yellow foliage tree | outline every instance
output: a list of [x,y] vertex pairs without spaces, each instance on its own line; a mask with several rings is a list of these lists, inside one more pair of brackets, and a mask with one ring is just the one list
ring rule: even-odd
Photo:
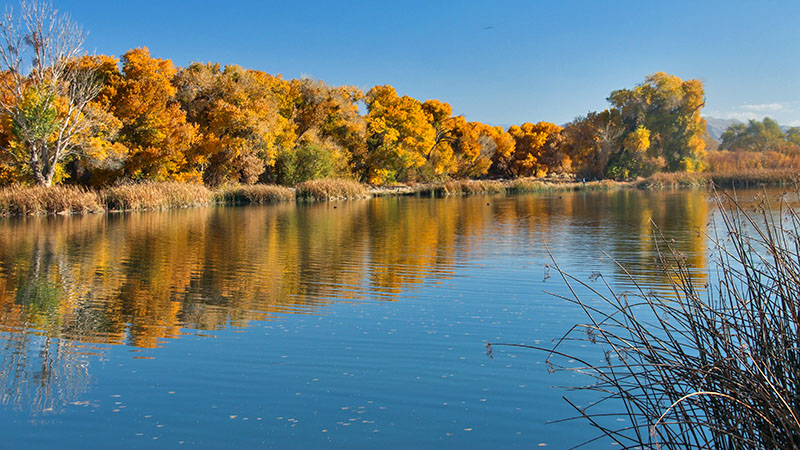
[[562,127],[548,122],[535,123],[525,123],[519,126],[515,125],[510,127],[508,131],[515,143],[513,152],[496,154],[494,164],[497,171],[504,175],[517,177],[530,176],[543,176],[561,170],[565,160],[560,148]]
[[[703,159],[705,152],[707,129],[705,120],[701,115],[701,110],[705,103],[703,83],[698,80],[683,80],[676,76],[658,72],[646,77],[644,82],[631,89],[616,90],[611,93],[608,100],[619,112],[622,124],[628,133],[633,133],[640,127],[644,127],[651,131],[648,155],[651,159],[662,158],[668,170],[678,170]],[[624,160],[618,166],[624,166]]]
[[420,102],[408,96],[398,96],[395,89],[390,85],[372,87],[365,97],[368,110],[367,121],[367,156],[358,168],[362,177],[372,183],[383,183],[395,181],[414,181],[419,177],[418,169],[424,165],[435,144],[436,132]]
[[212,186],[227,182],[255,183],[266,169],[274,165],[279,148],[294,146],[295,136],[292,124],[286,116],[288,112],[284,104],[289,91],[288,83],[282,79],[262,72],[244,69],[238,66],[227,66],[223,69],[217,64],[201,64],[195,63],[180,72],[175,81],[178,91],[177,97],[185,110],[190,121],[198,126],[201,137],[193,147],[188,159],[191,165],[202,174],[204,181]]

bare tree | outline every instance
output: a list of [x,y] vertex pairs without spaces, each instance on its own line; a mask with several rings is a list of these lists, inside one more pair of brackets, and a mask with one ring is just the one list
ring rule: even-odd
[[101,85],[93,69],[81,69],[75,62],[81,53],[85,35],[82,29],[65,14],[61,14],[48,3],[22,3],[17,17],[9,7],[0,19],[0,112],[9,116],[16,144],[3,149],[18,166],[28,169],[37,184],[48,186],[52,184],[58,163],[81,150],[76,138],[91,128],[95,120],[91,114],[86,114],[87,105],[98,93]]

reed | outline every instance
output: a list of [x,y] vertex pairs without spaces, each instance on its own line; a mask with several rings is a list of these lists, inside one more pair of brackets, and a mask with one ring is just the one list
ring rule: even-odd
[[505,187],[501,182],[492,180],[456,180],[447,182],[442,187],[442,191],[447,194],[460,194],[464,195],[481,194],[486,194],[505,193]]
[[793,169],[779,168],[777,169],[745,169],[734,171],[698,173],[676,172],[657,173],[637,182],[636,186],[640,188],[656,189],[671,188],[692,188],[716,186],[722,188],[739,188],[773,186],[786,186],[793,185],[798,178],[798,172]]
[[214,194],[211,190],[200,184],[175,182],[146,182],[134,184],[123,184],[102,190],[99,195],[109,211],[152,210],[193,207],[211,204],[214,200]]
[[[708,233],[717,266],[710,270],[709,286],[697,285],[684,256],[671,247],[666,239],[656,233],[662,245],[657,259],[673,293],[663,296],[640,288],[635,292],[615,292],[607,283],[602,291],[562,272],[572,295],[566,299],[578,305],[587,319],[564,336],[553,349],[541,349],[549,352],[548,363],[557,369],[592,375],[595,383],[578,388],[596,393],[601,398],[587,407],[576,407],[577,417],[586,419],[605,436],[623,448],[705,449],[710,448],[800,448],[800,256],[800,216],[784,197],[774,209],[764,196],[756,208],[744,208],[730,196],[716,195],[720,227],[712,227]],[[604,362],[596,365],[570,355],[562,346],[571,340],[604,348]],[[600,411],[613,405],[620,407],[616,412]],[[575,293],[585,288],[592,298]]]
[[593,191],[610,190],[622,187],[627,187],[629,183],[606,180],[582,182],[569,182],[563,181],[557,182],[549,181],[545,181],[533,178],[522,178],[520,179],[512,180],[505,185],[508,193],[550,192],[579,191]]
[[645,179],[640,180],[636,182],[636,186],[640,188],[651,189],[676,188],[690,188],[711,186],[712,182],[711,176],[707,173],[671,172],[656,173]]
[[103,204],[96,193],[80,187],[70,186],[56,186],[52,187],[34,186],[12,186],[0,190],[0,216],[21,215],[69,214],[74,213],[99,212],[104,210]]
[[719,187],[731,188],[732,187],[739,188],[773,186],[793,186],[797,183],[798,177],[798,171],[794,169],[758,169],[744,170],[733,172],[725,172],[711,173],[711,178],[715,185]]
[[227,186],[220,189],[216,193],[219,202],[230,204],[264,204],[293,201],[295,198],[295,193],[289,188],[282,186],[267,184],[257,184],[253,185],[241,185]]
[[734,173],[743,171],[766,170],[789,169],[796,169],[800,168],[800,152],[796,149],[788,149],[784,151],[709,151],[705,158],[711,172],[728,173]]
[[316,179],[301,183],[296,186],[296,198],[303,200],[311,200],[322,201],[337,200],[356,199],[369,197],[369,192],[365,186],[353,180],[339,179]]

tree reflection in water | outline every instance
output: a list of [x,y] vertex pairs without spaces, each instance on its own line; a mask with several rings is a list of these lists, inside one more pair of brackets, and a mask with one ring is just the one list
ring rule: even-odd
[[[668,236],[679,236],[676,246],[690,256],[689,264],[701,273],[705,267],[705,241],[691,229],[705,227],[710,212],[703,192],[655,193],[624,191],[535,196],[450,198],[442,199],[390,198],[327,204],[205,208],[163,212],[18,219],[0,222],[0,385],[0,401],[40,412],[55,410],[77,398],[90,384],[89,363],[108,344],[148,348],[158,347],[188,331],[245,326],[251,321],[268,320],[278,314],[324,314],[324,306],[339,302],[400,299],[424,283],[440,283],[455,275],[461,265],[479,261],[484,254],[502,253],[513,264],[531,264],[519,256],[531,246],[540,247],[541,266],[547,262],[541,242],[572,259],[600,253],[601,249],[624,262],[633,273],[650,277],[656,285],[660,273],[647,263],[654,250],[649,221],[651,217]],[[594,261],[580,262],[589,268]]]

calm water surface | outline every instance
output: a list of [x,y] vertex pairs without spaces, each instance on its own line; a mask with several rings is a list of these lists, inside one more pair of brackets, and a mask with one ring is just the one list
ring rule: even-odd
[[[14,219],[0,224],[0,448],[91,448],[192,447],[495,448],[566,447],[596,435],[585,422],[547,423],[574,414],[561,395],[585,405],[591,398],[550,386],[587,383],[567,373],[549,374],[541,352],[495,348],[494,360],[485,356],[485,342],[515,342],[548,346],[582,318],[576,307],[545,292],[567,295],[564,283],[549,267],[548,248],[562,269],[585,281],[597,273],[621,290],[631,286],[609,256],[624,264],[648,289],[661,289],[664,283],[653,262],[655,250],[650,219],[684,252],[699,278],[705,276],[709,250],[702,232],[712,219],[713,203],[703,191],[657,192],[625,191],[436,199],[388,198],[330,204],[228,207],[102,216]],[[601,348],[574,346],[573,351],[589,360],[603,357]]]

